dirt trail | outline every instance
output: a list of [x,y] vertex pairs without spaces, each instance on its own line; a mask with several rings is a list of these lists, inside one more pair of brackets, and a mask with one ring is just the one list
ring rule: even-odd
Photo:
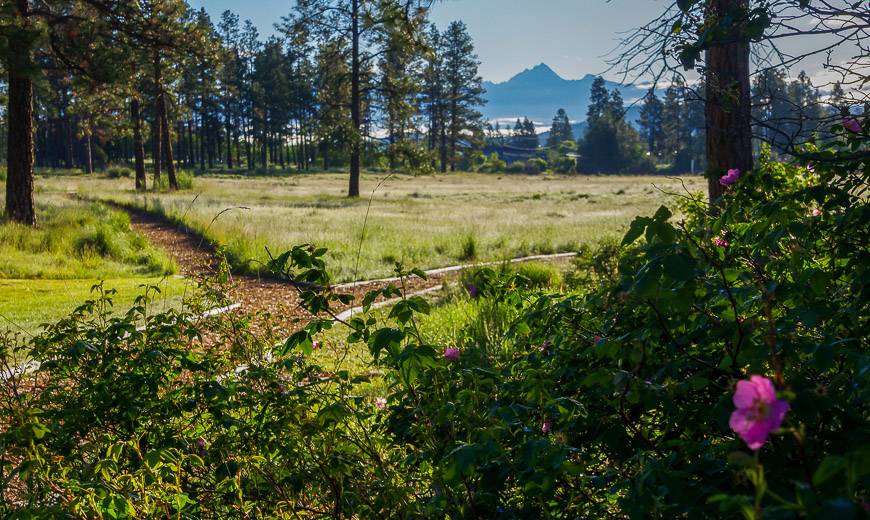
[[[130,213],[132,228],[141,234],[154,246],[167,252],[179,266],[182,274],[190,279],[202,279],[204,275],[215,272],[217,260],[211,244],[199,235],[151,213],[124,206],[119,208]],[[267,312],[289,335],[312,317],[299,304],[298,291],[292,284],[273,279],[242,275],[234,275],[229,290],[229,298],[242,306],[234,312]],[[466,264],[435,269],[427,271],[428,278],[424,280],[413,276],[403,282],[408,294],[415,293],[431,292],[449,280],[456,279],[461,270],[477,265],[494,265],[502,262],[489,262],[478,264]],[[363,298],[367,292],[392,284],[397,285],[399,280],[394,277],[334,285],[333,290],[355,296],[351,306],[337,306],[336,310],[343,316],[358,312]],[[564,260],[574,257],[574,253],[547,254],[511,259],[511,264],[535,260],[542,261]]]
[[[165,251],[175,260],[184,276],[194,280],[216,271],[216,257],[210,244],[199,236],[153,214],[124,207],[130,215],[132,227],[154,246]],[[267,312],[291,329],[298,329],[300,321],[310,319],[310,315],[299,306],[298,290],[292,285],[278,280],[242,275],[233,275],[229,290],[229,299],[241,305],[239,312]],[[389,285],[394,280],[387,279],[335,286],[340,293],[354,294],[354,304],[358,306],[366,292]],[[414,277],[406,281],[406,287],[410,293],[441,285],[450,273],[437,273],[426,280]],[[339,311],[347,310],[347,307],[338,307]]]

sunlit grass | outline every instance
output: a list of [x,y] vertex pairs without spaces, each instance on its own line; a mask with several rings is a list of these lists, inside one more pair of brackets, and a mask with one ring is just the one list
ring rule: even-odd
[[[133,204],[166,214],[193,227],[226,248],[233,265],[242,270],[257,271],[268,258],[267,249],[275,253],[306,242],[329,248],[329,264],[338,281],[390,275],[396,260],[413,267],[432,268],[471,260],[488,261],[526,255],[573,251],[583,244],[619,235],[635,215],[650,213],[669,198],[655,187],[674,192],[682,189],[679,182],[661,177],[587,176],[537,176],[464,173],[421,177],[397,175],[384,180],[385,175],[365,174],[362,183],[363,198],[346,199],[346,175],[326,173],[252,178],[217,176],[196,178],[195,190],[172,193],[135,194],[129,179],[45,179],[45,189],[73,189],[88,195]],[[700,177],[685,180],[690,189],[701,189]]]
[[[122,211],[112,210],[103,205],[75,200],[58,193],[37,193],[37,228],[0,221],[0,279],[67,279],[160,276],[173,273],[176,267],[165,253],[157,250],[131,229],[129,216]],[[5,202],[0,195],[0,206]]]
[[[6,280],[0,279],[0,330],[9,330],[30,334],[38,332],[43,324],[56,322],[70,313],[87,300],[94,299],[99,296],[90,289],[100,280]],[[136,298],[146,293],[144,286],[158,286],[160,293],[151,293],[153,300],[149,305],[150,311],[155,313],[170,308],[179,308],[185,296],[189,297],[194,289],[190,282],[178,277],[173,276],[165,278],[136,278],[106,279],[103,283],[104,289],[114,289],[118,291],[112,298],[114,311],[124,313],[132,306]]]

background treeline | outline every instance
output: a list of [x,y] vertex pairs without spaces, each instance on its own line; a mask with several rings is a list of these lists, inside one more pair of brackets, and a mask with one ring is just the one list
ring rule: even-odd
[[[483,170],[535,173],[547,169],[560,173],[647,173],[657,171],[680,173],[704,171],[706,167],[705,86],[703,80],[688,85],[678,77],[663,90],[650,89],[644,98],[634,103],[639,109],[635,118],[617,88],[609,91],[603,78],[598,77],[593,83],[585,121],[575,139],[575,128],[564,108],[558,110],[542,144],[535,123],[527,118],[517,119],[513,126],[502,127],[500,122],[487,126],[487,147],[484,154],[477,153],[469,162]],[[763,143],[768,143],[774,156],[787,155],[791,147],[818,137],[830,138],[830,122],[836,122],[839,114],[862,110],[845,98],[842,87],[836,82],[827,97],[814,86],[804,71],[791,81],[783,69],[766,69],[755,76],[752,83],[752,123],[756,155]]]
[[[34,82],[35,164],[42,167],[77,168],[90,172],[114,164],[136,164],[137,141],[141,139],[143,159],[158,175],[169,168],[262,170],[273,167],[300,169],[346,167],[358,150],[364,167],[455,169],[462,148],[481,143],[483,123],[477,108],[484,103],[474,46],[464,23],[455,21],[442,31],[428,22],[424,3],[352,0],[345,2],[317,1],[301,2],[276,26],[278,34],[263,39],[253,24],[227,10],[215,23],[204,10],[192,11],[185,2],[154,2],[162,10],[154,15],[168,32],[189,36],[177,46],[158,49],[130,48],[121,77],[109,82],[94,82],[74,68],[45,63]],[[0,112],[0,126],[7,127],[6,111]],[[1,146],[0,161],[6,162],[6,146]],[[121,69],[121,63],[105,65]]]

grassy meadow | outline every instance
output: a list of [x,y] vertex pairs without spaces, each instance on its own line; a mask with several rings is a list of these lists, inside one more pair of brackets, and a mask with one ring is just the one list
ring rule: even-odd
[[[67,178],[62,187],[95,197],[135,205],[183,222],[225,248],[233,265],[241,271],[255,272],[269,259],[265,249],[277,254],[297,244],[312,243],[329,248],[329,264],[338,282],[390,275],[397,260],[414,267],[432,268],[472,261],[489,261],[527,255],[574,251],[582,244],[618,237],[636,215],[651,213],[669,198],[655,187],[674,193],[682,190],[681,182],[661,177],[597,176],[538,176],[461,173],[435,176],[363,175],[361,199],[351,200],[345,197],[347,175],[330,173],[268,177],[206,176],[196,178],[193,189],[182,192],[137,194],[132,191],[129,180]],[[690,190],[702,189],[701,178],[685,179]]]
[[[177,267],[165,252],[156,249],[131,229],[129,217],[123,212],[111,209],[104,205],[78,200],[57,186],[65,179],[78,178],[86,181],[93,179],[85,176],[61,176],[54,173],[40,176],[37,200],[38,225],[37,229],[0,221],[0,329],[8,329],[29,334],[38,331],[41,324],[59,319],[91,297],[91,288],[101,280],[107,289],[116,289],[115,308],[122,313],[144,292],[143,285],[158,285],[162,290],[153,305],[179,305],[187,284],[182,278],[172,276]],[[0,182],[0,204],[4,203],[5,187]]]
[[[142,292],[140,285],[164,284],[163,304],[177,305],[186,285],[179,278],[170,276],[177,268],[165,252],[157,250],[131,229],[127,214],[102,204],[78,200],[73,195],[133,205],[163,214],[198,230],[225,249],[237,270],[256,272],[268,258],[266,248],[276,254],[300,243],[314,243],[329,249],[329,266],[338,282],[391,275],[396,260],[413,267],[432,268],[466,262],[499,260],[518,256],[573,251],[581,245],[619,237],[634,216],[651,213],[670,197],[663,192],[681,192],[681,182],[661,177],[598,176],[539,176],[462,173],[434,176],[363,174],[361,199],[351,200],[345,196],[347,174],[331,173],[246,177],[230,175],[197,176],[191,189],[173,193],[161,192],[135,193],[130,178],[101,175],[63,175],[54,172],[37,176],[38,229],[0,223],[0,326],[32,332],[42,323],[62,317],[87,297],[93,284],[106,279],[106,287],[119,289],[115,307],[122,308]],[[691,191],[703,188],[700,177],[683,180]]]

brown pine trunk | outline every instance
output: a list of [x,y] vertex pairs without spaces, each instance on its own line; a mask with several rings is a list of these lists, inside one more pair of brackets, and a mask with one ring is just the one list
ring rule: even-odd
[[[8,51],[12,58],[8,64],[8,101],[7,118],[8,126],[6,195],[5,216],[13,221],[32,226],[36,226],[36,219],[34,203],[34,179],[33,84],[32,78],[22,70],[29,62],[31,51],[29,43],[23,38],[12,37],[8,42]],[[27,25],[26,18],[28,10],[28,0],[16,0],[16,7],[24,25]]]
[[[717,201],[725,191],[718,180],[728,169],[737,168],[745,173],[753,168],[751,132],[751,98],[749,74],[749,43],[741,41],[730,41],[706,50],[706,86],[707,96],[705,104],[706,135],[708,170],[708,195],[711,202]],[[719,19],[734,7],[746,7],[749,0],[711,0],[711,15]]]
[[352,60],[351,83],[351,111],[353,131],[352,135],[350,159],[350,177],[348,197],[358,197],[360,193],[360,161],[361,157],[360,144],[361,138],[360,134],[361,118],[360,79],[360,71],[359,42],[360,38],[359,21],[359,0],[352,0],[352,12],[351,16],[352,30]]
[[92,134],[90,126],[87,122],[86,124],[87,126],[85,130],[85,142],[86,164],[86,170],[88,174],[94,173],[93,163],[92,142]]
[[146,178],[144,160],[144,145],[142,137],[142,127],[140,103],[137,97],[131,100],[131,117],[133,125],[133,148],[135,164],[135,185],[137,191],[142,191],[146,189]]
[[152,132],[153,148],[152,152],[154,167],[154,187],[159,189],[162,164],[162,145],[163,141],[162,134],[162,114],[163,106],[161,94],[160,61],[159,55],[155,53],[154,58],[154,85],[155,89],[154,110],[154,116],[152,124]]
[[36,220],[33,195],[34,154],[33,117],[33,86],[32,79],[24,74],[18,74],[10,69],[8,88],[8,133],[6,197],[5,216],[13,221],[32,226],[36,226]]
[[152,155],[154,174],[154,186],[155,188],[159,187],[160,179],[161,175],[162,161],[161,147],[162,145],[161,126],[160,121],[158,103],[155,102],[155,112],[151,127],[152,127]]
[[168,111],[166,105],[166,98],[165,93],[161,90],[159,94],[160,104],[161,105],[160,118],[161,133],[163,144],[162,143],[163,154],[165,158],[167,175],[170,189],[177,190],[178,186],[176,174],[176,170],[174,161],[170,127],[168,119]]
[[67,109],[65,106],[62,122],[64,145],[64,164],[66,169],[73,169],[73,149],[72,126],[69,115],[67,113]]

